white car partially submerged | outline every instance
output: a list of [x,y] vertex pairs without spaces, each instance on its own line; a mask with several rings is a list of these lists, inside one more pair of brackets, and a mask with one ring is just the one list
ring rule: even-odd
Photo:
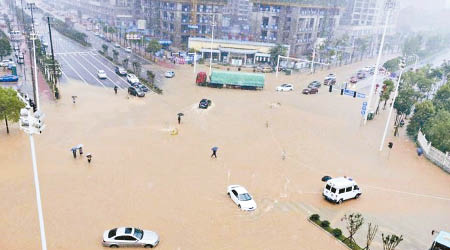
[[138,228],[128,227],[120,227],[109,230],[104,231],[103,236],[103,240],[102,242],[103,246],[114,248],[123,247],[139,247],[152,248],[158,245],[160,239],[158,234],[152,231],[144,230]]
[[99,79],[107,79],[107,76],[104,70],[98,70],[97,75]]
[[127,53],[131,53],[132,51],[131,47],[127,47],[125,50]]
[[236,203],[241,210],[248,211],[252,211],[254,210],[258,207],[252,197],[245,188],[239,185],[229,185],[227,189],[227,193],[230,198]]
[[127,76],[126,77],[128,82],[132,84],[135,83],[139,83],[139,79],[135,76],[137,75],[131,74],[127,74]]
[[276,91],[293,91],[294,89],[293,85],[291,84],[283,84],[279,86],[276,89]]
[[169,71],[165,72],[165,77],[168,78],[173,78],[175,75],[176,74],[172,71]]

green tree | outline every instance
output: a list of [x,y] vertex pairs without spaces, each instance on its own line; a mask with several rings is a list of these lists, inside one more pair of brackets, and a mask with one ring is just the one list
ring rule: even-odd
[[[397,110],[395,121],[395,125],[398,125],[401,120],[405,116],[409,115],[411,113],[412,109],[412,108],[416,102],[418,97],[418,93],[410,86],[406,86],[405,88],[402,88],[399,92],[394,104],[394,108]],[[396,136],[398,131],[398,126],[395,126],[395,129],[394,136]]]
[[[384,102],[383,110],[385,109],[387,102],[389,99],[393,90],[394,90],[394,82],[391,80],[385,80],[383,83],[383,89],[380,96],[380,102],[385,101]],[[379,106],[380,103],[377,105]],[[378,106],[377,109],[378,111]]]
[[271,64],[275,66],[277,64],[278,56],[286,56],[287,52],[287,48],[280,44],[275,45],[277,46],[271,48],[269,53],[270,55]]
[[152,71],[148,70],[146,71],[147,77],[149,80],[149,82],[153,83],[154,81],[155,75]]
[[424,129],[424,126],[429,120],[431,118],[434,116],[436,111],[432,101],[427,101],[423,102],[416,105],[415,108],[414,114],[409,123],[407,127],[407,133],[414,141],[417,137],[417,135],[420,128]]
[[355,45],[360,53],[360,60],[362,60],[368,48],[369,44],[368,39],[366,38],[357,38],[355,41]]
[[129,60],[130,59],[126,58],[122,60],[122,65],[127,71],[128,68]]
[[352,213],[348,215],[346,213],[341,220],[341,221],[345,221],[347,225],[346,224],[346,228],[349,233],[349,236],[343,241],[348,241],[351,243],[356,243],[353,237],[360,228],[364,223],[364,217],[359,213]]
[[140,76],[142,66],[141,65],[138,61],[133,61],[132,64],[133,70],[138,77]]
[[8,120],[12,122],[16,122],[19,120],[20,116],[20,109],[24,108],[25,104],[17,97],[17,93],[14,89],[10,88],[0,88],[0,117],[5,120],[6,128],[7,128],[7,132],[9,135],[9,129]]
[[147,52],[150,53],[154,54],[155,53],[159,51],[160,49],[161,51],[162,46],[157,40],[153,39],[148,43],[148,45],[146,49]]
[[3,59],[4,56],[8,56],[11,52],[11,46],[9,42],[6,38],[2,38],[1,40],[0,38],[0,57],[2,61]]
[[428,140],[432,142],[430,143],[436,148],[443,152],[450,152],[450,112],[442,109],[437,111],[436,115],[428,120],[427,124],[425,125],[424,132]]
[[108,47],[106,44],[103,44],[102,47],[104,54],[107,55]]
[[395,71],[399,70],[399,65],[401,58],[402,57],[397,57],[395,58],[394,58],[385,62],[383,65],[383,66],[387,71],[392,72],[397,72]]
[[403,239],[403,238],[401,235],[400,237],[394,234],[390,235],[386,235],[382,234],[383,248],[383,250],[394,250],[400,243]]
[[415,54],[420,51],[422,45],[422,41],[423,39],[421,35],[410,35],[412,36],[407,37],[404,42],[402,48],[402,52],[404,56],[411,55]]
[[437,92],[433,99],[433,103],[437,110],[438,109],[443,109],[450,112],[450,82],[448,82],[440,88]]
[[116,63],[118,60],[119,52],[116,50],[114,49],[112,50],[113,54],[113,59]]

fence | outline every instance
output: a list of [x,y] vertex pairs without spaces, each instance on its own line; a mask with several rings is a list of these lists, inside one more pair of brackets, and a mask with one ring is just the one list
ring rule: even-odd
[[428,142],[424,134],[419,130],[418,137],[417,135],[417,140],[419,145],[423,150],[426,157],[445,171],[445,172],[450,173],[450,157],[449,152],[445,153],[442,152],[435,148],[431,146],[431,142]]

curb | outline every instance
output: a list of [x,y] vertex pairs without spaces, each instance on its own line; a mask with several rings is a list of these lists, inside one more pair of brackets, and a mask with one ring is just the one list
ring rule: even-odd
[[312,224],[317,227],[321,230],[325,232],[328,236],[334,239],[343,246],[346,247],[346,248],[351,250],[351,248],[349,247],[341,241],[335,237],[327,231],[308,218],[307,220]]

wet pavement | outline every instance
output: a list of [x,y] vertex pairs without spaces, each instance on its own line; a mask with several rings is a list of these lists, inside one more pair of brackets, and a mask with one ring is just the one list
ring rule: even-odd
[[[405,239],[397,249],[426,249],[432,242],[431,229],[448,230],[450,226],[450,176],[423,158],[416,157],[414,144],[403,134],[395,139],[390,132],[387,139],[395,144],[391,152],[378,150],[388,110],[383,111],[365,126],[361,127],[361,104],[365,100],[328,92],[323,86],[317,95],[302,95],[301,91],[311,80],[322,80],[328,71],[319,72],[314,75],[283,75],[267,74],[265,90],[251,91],[197,87],[192,68],[185,66],[176,71],[176,78],[166,80],[164,95],[152,95],[141,98],[128,97],[124,89],[115,95],[111,88],[96,87],[72,79],[61,86],[62,100],[55,102],[44,99],[42,105],[48,127],[42,135],[35,136],[44,215],[49,249],[102,249],[101,237],[104,230],[120,226],[135,226],[159,232],[161,238],[160,249],[345,249],[332,238],[305,220],[310,214],[317,213],[346,232],[340,220],[345,213],[360,212],[370,222],[378,224],[380,228],[372,249],[381,249],[381,232],[403,234]],[[14,123],[9,136],[0,126],[0,209],[4,212],[0,218],[0,246],[5,249],[40,249],[39,233],[28,139]],[[321,194],[324,184],[320,179],[324,175],[353,177],[362,188],[363,194],[360,199],[347,201],[340,205],[331,204],[323,199]],[[243,212],[226,196],[226,187],[231,184],[244,185],[254,197],[259,208],[253,212]],[[334,70],[340,83],[366,64],[360,63]],[[94,154],[90,165],[85,158],[73,159],[70,148],[79,143],[85,144],[84,152]],[[274,88],[284,82],[294,83],[295,91],[279,93]],[[203,98],[211,99],[213,104],[208,110],[198,110],[198,102]],[[363,227],[356,237],[362,246],[367,228]],[[219,146],[217,159],[210,159],[211,146]],[[177,114],[183,112],[182,125],[177,125]],[[75,105],[70,98],[73,94],[79,96]],[[179,135],[170,135],[176,127]],[[18,234],[22,240],[13,240]]]

